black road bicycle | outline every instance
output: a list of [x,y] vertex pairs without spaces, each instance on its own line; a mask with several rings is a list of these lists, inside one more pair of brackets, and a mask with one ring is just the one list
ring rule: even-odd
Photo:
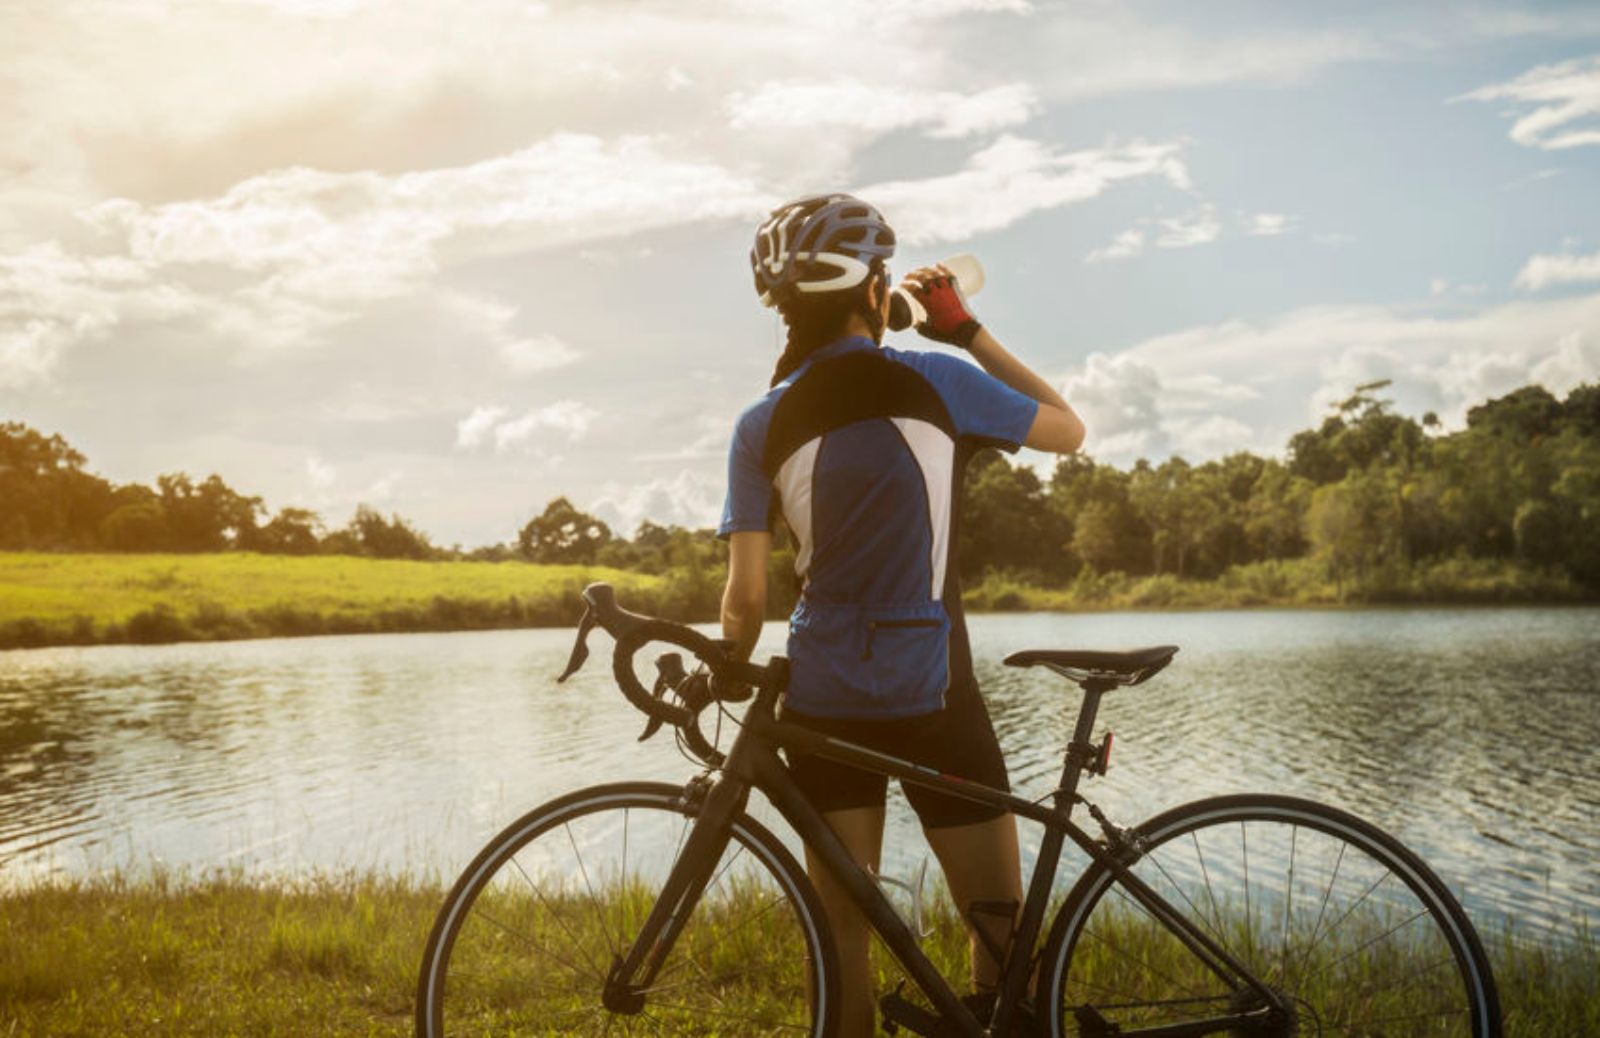
[[[880,998],[884,1029],[922,1035],[1160,1036],[1499,1036],[1502,1022],[1488,959],[1464,911],[1436,875],[1393,837],[1342,810],[1282,795],[1233,795],[1187,803],[1131,828],[1120,828],[1077,792],[1082,777],[1105,774],[1111,740],[1092,741],[1096,711],[1107,691],[1147,681],[1172,660],[1176,646],[1121,652],[1025,651],[1006,658],[1010,666],[1043,666],[1079,685],[1084,696],[1057,789],[1036,803],[781,722],[775,712],[788,672],[783,656],[759,665],[730,658],[727,645],[682,625],[624,611],[605,584],[585,590],[586,609],[564,680],[587,659],[586,637],[597,624],[615,638],[614,673],[623,693],[650,718],[643,739],[667,724],[707,768],[683,786],[627,781],[580,790],[533,809],[485,845],[455,884],[434,923],[420,972],[416,1026],[420,1038],[473,1035],[831,1035],[836,1027],[839,982],[833,941],[815,890],[792,853],[744,810],[752,787],[762,793],[849,892],[913,986]],[[946,982],[875,877],[857,866],[817,810],[794,785],[777,748],[801,749],[1013,812],[1044,829],[1031,878],[1008,947],[993,949],[1004,966],[997,1000],[981,1020]],[[726,756],[698,727],[705,706],[754,695]],[[689,651],[704,666],[690,675],[675,652],[660,656],[653,690],[634,674],[634,654],[657,641]],[[1060,855],[1070,839],[1090,860],[1064,899],[1051,896]],[[1084,805],[1098,833],[1079,828],[1071,816]]]

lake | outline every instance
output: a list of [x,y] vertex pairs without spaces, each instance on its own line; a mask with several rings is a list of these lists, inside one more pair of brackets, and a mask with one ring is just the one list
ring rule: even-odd
[[[594,635],[595,659],[567,685],[555,685],[573,632],[547,630],[320,638],[147,647],[67,648],[0,653],[0,884],[25,885],[55,876],[230,869],[266,879],[354,868],[451,880],[486,838],[535,803],[583,784],[634,777],[680,781],[693,773],[666,733],[643,745],[634,741],[644,722],[609,681],[607,637]],[[1100,718],[1118,735],[1110,774],[1082,790],[1123,825],[1203,794],[1275,791],[1326,800],[1370,819],[1418,851],[1462,898],[1481,925],[1510,916],[1524,932],[1571,933],[1574,919],[1600,924],[1600,609],[1587,607],[985,615],[969,620],[979,672],[1018,792],[1041,797],[1053,789],[1078,696],[1060,677],[1002,667],[1001,657],[1020,648],[1116,648],[1172,642],[1183,647],[1172,666],[1148,684],[1108,694]],[[912,872],[928,850],[899,791],[892,793],[884,872]],[[783,625],[768,624],[760,652],[782,651]]]

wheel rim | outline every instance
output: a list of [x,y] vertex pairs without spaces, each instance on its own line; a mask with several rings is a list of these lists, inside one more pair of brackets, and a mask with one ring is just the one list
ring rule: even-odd
[[[1486,1033],[1486,977],[1480,975],[1468,934],[1449,897],[1414,858],[1386,846],[1352,818],[1291,807],[1226,805],[1149,826],[1144,855],[1133,872],[1185,913],[1268,984],[1283,1008],[1249,1027],[1223,1033],[1274,1035],[1409,1035],[1470,1036]],[[1051,997],[1058,1008],[1058,1034],[1093,1034],[1095,1019],[1078,1008],[1090,1005],[1099,1018],[1129,1031],[1263,1007],[1263,997],[1217,978],[1107,874],[1096,871],[1069,901],[1066,933],[1057,951]]]
[[574,1034],[660,1035],[705,1034],[797,1035],[819,1033],[813,1014],[814,978],[821,961],[820,938],[794,877],[761,835],[738,823],[702,897],[636,1012],[609,1010],[602,1001],[606,975],[615,959],[626,953],[693,825],[672,795],[628,793],[582,799],[528,818],[501,837],[498,849],[474,862],[445,909],[425,961],[421,992],[431,1035]]

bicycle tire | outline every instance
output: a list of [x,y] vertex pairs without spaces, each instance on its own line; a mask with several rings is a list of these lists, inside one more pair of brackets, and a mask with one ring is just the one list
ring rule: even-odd
[[[1291,1014],[1252,1034],[1456,1035],[1499,1038],[1502,1021],[1492,972],[1480,940],[1456,899],[1427,865],[1394,838],[1347,812],[1306,800],[1272,795],[1233,795],[1198,801],[1169,810],[1134,828],[1143,847],[1131,870],[1243,962],[1289,1005]],[[1052,1036],[1093,1035],[1104,1021],[1129,1031],[1261,1007],[1261,999],[1245,986],[1235,992],[1116,884],[1109,868],[1091,862],[1057,913],[1043,952],[1037,994]]]
[[[838,969],[833,940],[816,893],[795,858],[767,829],[743,813],[734,818],[727,848],[638,1013],[612,1013],[600,1001],[612,956],[625,954],[697,815],[679,786],[640,782],[603,785],[576,791],[531,810],[487,843],[455,883],[436,917],[419,971],[416,1022],[418,1038],[459,1038],[479,1034],[741,1034],[831,1034],[838,1011]],[[602,860],[620,847],[620,862]]]

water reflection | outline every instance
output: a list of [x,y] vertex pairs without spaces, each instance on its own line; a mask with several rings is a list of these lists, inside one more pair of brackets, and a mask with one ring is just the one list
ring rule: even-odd
[[[620,698],[601,660],[563,687],[552,684],[571,639],[563,630],[288,640],[209,645],[43,650],[0,654],[0,881],[18,883],[45,875],[164,865],[199,868],[236,865],[262,875],[356,866],[452,877],[485,838],[532,804],[579,785],[628,777],[680,780],[691,772],[666,733],[640,746],[641,718]],[[1433,610],[985,616],[971,620],[979,671],[1018,792],[1042,797],[1054,786],[1078,696],[1056,676],[999,666],[1006,652],[1029,647],[1113,647],[1171,641],[1183,647],[1173,666],[1149,684],[1107,696],[1101,723],[1119,733],[1112,774],[1085,791],[1124,823],[1201,795],[1259,789],[1331,801],[1372,819],[1418,850],[1482,914],[1514,913],[1522,926],[1566,928],[1574,917],[1600,918],[1599,609]],[[898,792],[894,795],[886,869],[911,871],[927,851]],[[770,624],[762,647],[777,652],[783,630]]]

